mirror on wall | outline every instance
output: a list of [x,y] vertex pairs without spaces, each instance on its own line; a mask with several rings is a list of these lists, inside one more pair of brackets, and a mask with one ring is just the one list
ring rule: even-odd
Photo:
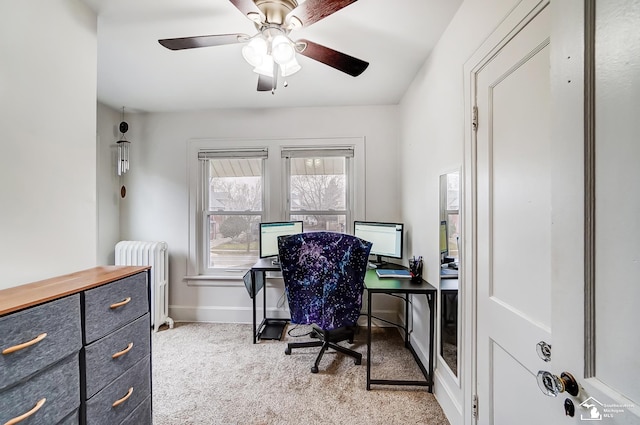
[[440,308],[440,355],[454,375],[458,377],[458,341],[459,337],[458,326],[458,310],[459,306],[458,285],[460,258],[459,254],[460,230],[460,171],[457,170],[440,176],[439,188],[440,198],[439,202],[440,208]]

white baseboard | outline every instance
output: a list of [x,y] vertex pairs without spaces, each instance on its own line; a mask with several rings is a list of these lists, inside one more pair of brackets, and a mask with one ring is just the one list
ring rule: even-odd
[[[198,306],[189,306],[169,305],[169,315],[177,322],[201,322],[224,323],[241,323],[252,324],[252,308],[246,307],[210,306],[206,307]],[[397,311],[389,310],[382,310],[380,311],[374,311],[374,315],[384,320],[399,323],[399,316]],[[272,318],[289,319],[289,311],[280,308],[267,308],[267,317]],[[372,318],[372,325],[382,327],[391,326],[383,321]],[[367,326],[367,321],[366,316],[362,315],[358,322],[360,326]],[[261,308],[256,315],[257,322],[261,321],[263,316]]]
[[[441,371],[438,369],[434,369],[434,395],[436,398],[451,425],[463,425],[464,422],[462,406],[457,402],[455,395],[449,386],[447,385],[447,381],[443,379]],[[457,387],[455,391],[460,391]]]
[[[202,322],[225,323],[243,323],[252,324],[252,310],[250,307],[206,306],[208,307],[181,306],[169,305],[170,316],[177,322]],[[289,313],[283,309],[274,308],[272,309],[267,309],[267,317],[274,318],[289,318]],[[263,315],[261,308],[256,314],[256,318],[257,322],[261,322]]]

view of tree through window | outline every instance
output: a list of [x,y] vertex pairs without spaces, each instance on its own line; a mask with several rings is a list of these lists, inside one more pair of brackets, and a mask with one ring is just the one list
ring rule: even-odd
[[208,248],[209,253],[208,268],[243,269],[250,268],[255,262],[258,256],[258,223],[262,220],[263,202],[263,193],[262,172],[263,160],[258,158],[221,158],[219,159],[209,159],[208,176],[208,201],[207,222],[209,239]]
[[342,157],[316,157],[312,158],[290,158],[290,220],[303,220],[305,231],[321,230],[340,231],[346,231],[347,213],[347,198],[346,159]]

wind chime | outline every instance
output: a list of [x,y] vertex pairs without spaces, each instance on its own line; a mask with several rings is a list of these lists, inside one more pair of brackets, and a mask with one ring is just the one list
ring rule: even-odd
[[[117,141],[117,172],[118,176],[124,175],[129,169],[129,154],[130,142],[126,138],[125,134],[128,130],[128,123],[124,119],[124,106],[122,109],[122,120],[119,125],[119,129],[121,133],[120,140]],[[122,184],[120,192],[122,198],[126,197],[126,187]]]
[[122,121],[119,125],[119,129],[121,133],[120,140],[117,141],[118,153],[118,159],[117,168],[118,176],[125,174],[129,169],[129,152],[130,142],[126,140],[125,134],[128,130],[128,123],[124,121],[124,106],[122,109]]

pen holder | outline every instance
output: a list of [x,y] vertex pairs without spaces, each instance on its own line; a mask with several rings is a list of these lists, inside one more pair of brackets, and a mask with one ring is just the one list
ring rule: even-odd
[[411,280],[415,282],[420,282],[422,279],[423,264],[422,257],[414,257],[409,259],[409,270],[412,276]]

